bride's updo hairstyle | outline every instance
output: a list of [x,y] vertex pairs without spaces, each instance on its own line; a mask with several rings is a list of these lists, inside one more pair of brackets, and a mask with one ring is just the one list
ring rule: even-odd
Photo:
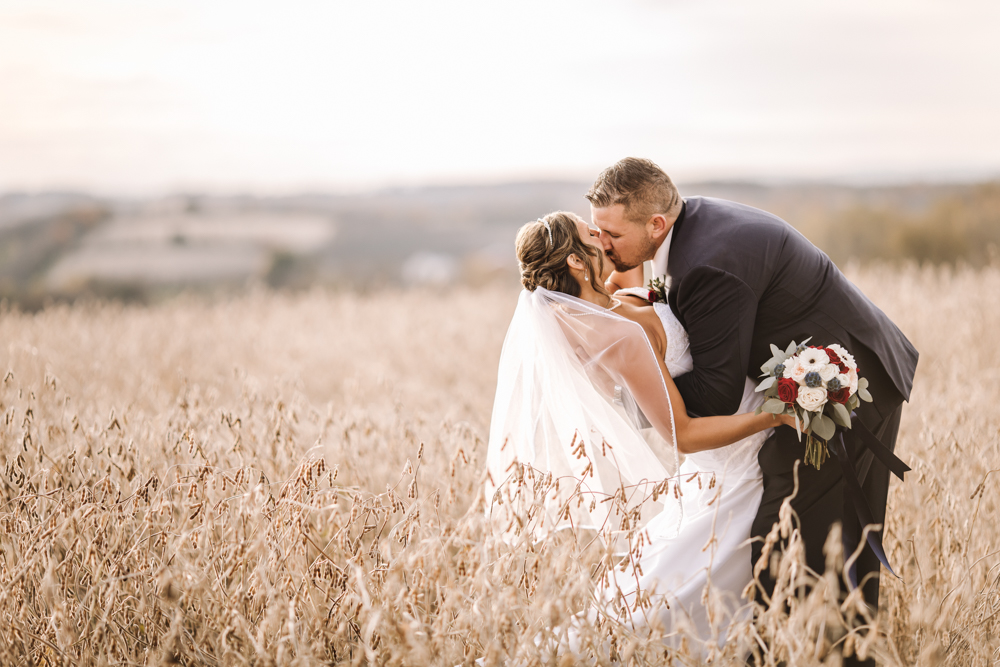
[[570,272],[567,261],[570,255],[575,255],[593,268],[593,258],[597,259],[597,270],[589,269],[589,283],[599,293],[608,294],[601,281],[604,268],[602,254],[580,238],[577,225],[582,219],[573,213],[560,211],[551,213],[540,219],[523,225],[518,231],[515,242],[516,252],[520,267],[522,286],[532,292],[538,287],[561,292],[576,297],[580,297],[580,286]]

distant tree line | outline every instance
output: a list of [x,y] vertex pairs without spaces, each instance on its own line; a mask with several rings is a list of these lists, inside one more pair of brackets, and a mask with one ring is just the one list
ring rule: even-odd
[[976,267],[1000,262],[1000,181],[960,189],[939,199],[924,210],[913,212],[897,207],[870,205],[854,205],[835,213],[815,240],[838,264],[853,260],[864,262],[875,260],[914,260],[920,263],[946,264],[965,263]]
[[[345,286],[389,285],[400,280],[400,269],[407,257],[421,251],[446,253],[465,268],[456,280],[471,285],[499,278],[517,284],[512,238],[522,222],[554,209],[575,210],[586,216],[585,183],[535,183],[425,189],[344,196],[238,197],[229,199],[200,197],[185,210],[194,216],[203,206],[222,205],[245,210],[309,212],[332,216],[341,226],[335,241],[320,254],[303,256],[276,250],[260,282],[276,289],[302,289],[318,283]],[[729,182],[687,184],[684,193],[727,198],[767,210],[789,221],[838,263],[883,261],[1000,266],[1000,181],[972,185],[945,184],[857,187],[821,183],[777,185]],[[47,281],[48,272],[61,257],[80,246],[86,236],[116,215],[117,202],[80,196],[68,199],[65,206],[15,220],[9,210],[31,196],[0,196],[0,300],[32,310],[54,300],[73,300],[83,297],[147,303],[183,290],[233,289],[233,285],[180,283],[155,287],[138,282],[83,281],[70,291],[54,292]],[[483,249],[489,250],[487,279],[476,275],[477,260],[486,257]],[[173,243],[187,243],[180,236]]]

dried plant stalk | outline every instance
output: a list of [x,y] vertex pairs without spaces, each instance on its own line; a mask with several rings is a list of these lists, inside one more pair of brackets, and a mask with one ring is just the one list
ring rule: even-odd
[[[624,620],[639,613],[654,616],[661,601],[648,594],[621,608],[591,614],[595,585],[621,564],[592,535],[563,533],[542,541],[499,539],[483,517],[485,438],[502,335],[517,295],[498,289],[434,294],[257,293],[218,304],[186,297],[148,308],[100,304],[52,307],[35,314],[0,311],[0,458],[0,664],[444,664],[566,664],[570,644],[584,660],[602,664],[691,664],[694,639],[663,639],[682,628],[632,627]],[[961,270],[873,267],[851,276],[908,333],[922,354],[912,402],[904,410],[898,450],[914,469],[907,482],[891,488],[884,546],[903,579],[883,578],[881,609],[872,619],[857,598],[838,601],[835,575],[807,572],[789,515],[775,533],[790,540],[783,557],[774,563],[780,582],[772,609],[731,630],[729,641],[710,656],[714,664],[742,664],[744,647],[756,647],[761,664],[825,665],[843,650],[876,657],[887,665],[993,665],[1000,656],[1000,479],[990,471],[1000,468],[1000,353],[989,335],[1000,328],[1000,268]],[[522,471],[523,491],[511,522],[528,525],[534,494],[547,483]],[[648,539],[623,511],[632,535],[632,559],[638,562]],[[833,535],[827,557],[833,566],[844,561]],[[657,493],[680,493],[677,484],[656,488]]]

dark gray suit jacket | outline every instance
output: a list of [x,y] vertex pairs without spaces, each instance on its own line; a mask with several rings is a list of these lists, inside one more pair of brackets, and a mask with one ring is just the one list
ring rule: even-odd
[[868,379],[874,403],[862,403],[857,414],[872,430],[910,395],[918,353],[898,328],[862,292],[849,281],[824,253],[782,219],[758,209],[721,199],[689,197],[675,225],[667,262],[672,281],[668,296],[670,307],[689,333],[695,370],[675,379],[690,413],[703,416],[733,414],[740,404],[746,377],[759,381],[760,366],[771,357],[770,343],[783,348],[792,340],[801,342],[809,336],[816,345],[840,343],[857,358],[860,374]]

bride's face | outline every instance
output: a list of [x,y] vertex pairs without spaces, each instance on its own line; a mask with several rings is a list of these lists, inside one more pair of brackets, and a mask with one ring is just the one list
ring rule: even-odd
[[595,249],[603,261],[599,262],[597,258],[582,258],[590,262],[592,272],[597,273],[603,265],[603,269],[600,276],[600,283],[606,283],[614,268],[613,262],[609,261],[605,253],[602,242],[599,237],[600,233],[598,229],[592,228],[584,221],[578,219],[577,226],[579,235],[582,241]]

